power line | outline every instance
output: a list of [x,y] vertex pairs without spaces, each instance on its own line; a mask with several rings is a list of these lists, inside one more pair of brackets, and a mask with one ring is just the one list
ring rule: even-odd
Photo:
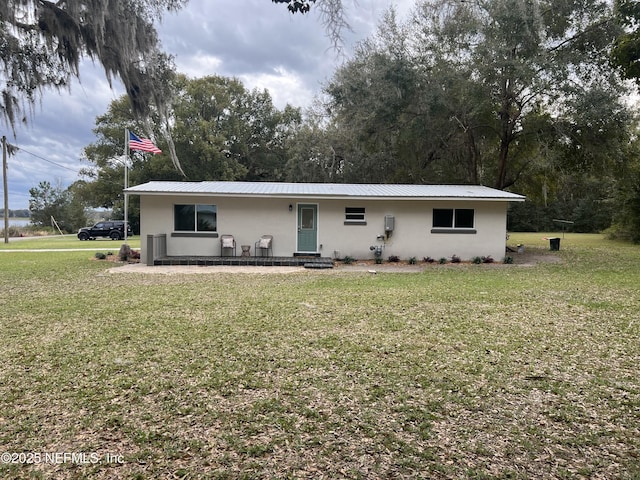
[[15,146],[17,149],[30,155],[46,162],[57,166],[64,169],[71,171],[75,173],[79,173],[79,171],[63,165],[45,158],[39,155],[33,153],[21,147]]
[[[47,159],[39,155],[33,153],[23,148],[14,145],[15,148],[39,159],[57,166],[68,170],[80,175],[81,170],[76,170],[65,166],[53,161]],[[110,183],[116,185],[121,185],[120,183],[110,180],[103,179],[102,182]],[[15,195],[17,194],[12,194]],[[22,195],[25,196],[27,195]]]
[[[69,167],[67,167],[58,163],[47,159],[39,155],[33,153],[20,147],[15,146],[18,150],[22,151],[44,161],[73,172],[77,174],[80,174],[81,170],[76,170]],[[111,183],[119,185],[120,184],[111,180],[102,180],[108,183]]]
[[17,192],[14,190],[9,190],[9,195],[14,196],[18,196],[27,198],[31,198],[29,197],[31,196],[24,193],[21,193]]

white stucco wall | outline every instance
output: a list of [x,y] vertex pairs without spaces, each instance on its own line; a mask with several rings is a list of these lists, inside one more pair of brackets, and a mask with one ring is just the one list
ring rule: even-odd
[[[462,200],[456,201],[307,199],[239,198],[196,196],[158,196],[142,195],[141,200],[141,223],[142,257],[146,262],[146,239],[149,234],[167,233],[167,254],[171,256],[191,255],[215,256],[220,254],[220,238],[173,237],[173,204],[217,204],[218,234],[234,234],[240,255],[240,245],[251,245],[252,254],[255,242],[264,234],[274,235],[273,252],[274,256],[291,256],[296,252],[297,230],[297,204],[318,204],[318,251],[322,256],[334,257],[338,251],[340,257],[349,256],[360,259],[374,258],[369,246],[384,244],[383,259],[395,254],[404,260],[414,256],[419,260],[427,256],[437,259],[457,255],[463,259],[489,255],[498,260],[504,257],[505,247],[507,202]],[[434,208],[471,208],[475,210],[475,233],[432,233],[432,212]],[[366,225],[345,225],[345,207],[365,207]],[[380,241],[375,238],[384,234],[384,215],[394,215],[396,228],[386,240]]]
[[[450,257],[455,254],[464,259],[470,259],[476,256],[491,256],[496,259],[504,258],[506,230],[506,212],[507,204],[503,202],[457,201],[385,201],[374,200],[360,202],[326,201],[320,204],[320,241],[323,245],[323,255],[332,257],[335,250],[340,251],[341,258],[347,255],[356,258],[372,258],[373,254],[368,247],[375,245],[384,245],[383,258],[395,255],[404,260],[414,256],[419,260],[427,256],[437,259],[441,257]],[[475,210],[475,234],[453,233],[432,233],[432,213],[434,208],[471,208]],[[344,210],[346,206],[353,207],[365,206],[367,225],[344,225]],[[383,241],[376,240],[379,235],[384,236],[384,219],[386,215],[393,215],[395,219],[395,230]]]

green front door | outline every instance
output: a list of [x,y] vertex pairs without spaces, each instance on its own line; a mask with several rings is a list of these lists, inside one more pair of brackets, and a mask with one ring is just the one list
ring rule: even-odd
[[316,253],[317,251],[317,236],[318,230],[317,226],[318,212],[318,206],[314,204],[298,204],[298,235],[297,252]]

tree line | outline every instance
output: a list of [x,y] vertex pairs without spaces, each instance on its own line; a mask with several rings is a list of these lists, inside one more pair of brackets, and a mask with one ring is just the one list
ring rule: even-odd
[[[11,218],[29,218],[31,212],[27,209],[9,209],[8,212],[8,217]],[[0,216],[4,216],[4,209],[0,209]]]
[[[542,230],[551,228],[554,217],[573,221],[578,231],[609,231],[640,242],[640,151],[638,147],[636,111],[626,100],[635,88],[626,80],[638,78],[638,2],[593,0],[477,0],[470,2],[431,0],[417,2],[411,16],[402,22],[390,8],[380,21],[376,33],[359,44],[351,58],[333,74],[308,112],[292,106],[276,109],[267,91],[248,91],[238,80],[214,76],[194,80],[163,69],[155,93],[162,92],[162,104],[129,95],[113,102],[106,113],[96,120],[96,141],[85,149],[88,165],[81,180],[70,187],[79,204],[121,209],[123,166],[113,162],[123,151],[125,127],[152,137],[167,154],[155,156],[132,154],[131,185],[149,180],[216,180],[402,183],[459,183],[482,184],[526,194],[529,201],[511,208],[510,229]],[[341,2],[283,1],[294,14],[321,6],[335,15],[326,21],[338,29],[343,24]],[[164,7],[176,7],[180,2],[165,2]]]

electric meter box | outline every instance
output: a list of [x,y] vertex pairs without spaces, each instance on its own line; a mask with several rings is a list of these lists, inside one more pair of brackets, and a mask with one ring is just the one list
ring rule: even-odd
[[386,215],[384,219],[384,224],[385,232],[390,232],[394,230],[395,226],[395,217],[392,215]]

